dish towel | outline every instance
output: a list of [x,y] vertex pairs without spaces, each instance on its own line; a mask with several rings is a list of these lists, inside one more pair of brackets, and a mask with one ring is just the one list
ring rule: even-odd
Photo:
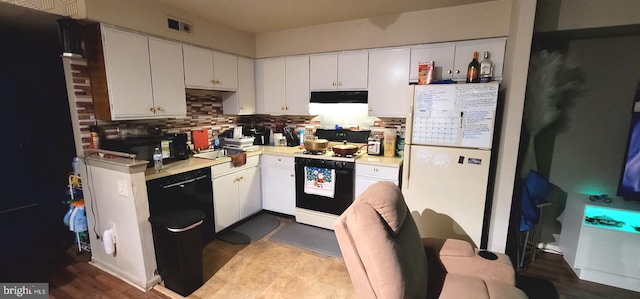
[[246,153],[243,152],[238,154],[233,154],[229,155],[232,161],[233,167],[239,167],[245,165],[246,163],[247,156]]
[[305,176],[304,193],[308,194],[312,194],[321,196],[333,198],[335,194],[335,170],[331,169],[305,166]]

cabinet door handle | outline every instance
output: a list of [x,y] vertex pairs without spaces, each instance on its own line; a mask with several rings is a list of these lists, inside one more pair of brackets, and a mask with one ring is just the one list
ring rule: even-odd
[[288,105],[287,107],[286,105],[285,110],[289,110]]
[[342,86],[342,83],[340,82],[338,82],[338,86]]
[[452,74],[452,70],[448,70],[447,74],[448,72],[448,74]]
[[460,73],[460,70],[456,70],[455,73],[458,74]]
[[335,82],[333,82],[332,85],[335,86],[338,84]]
[[374,110],[371,108],[368,109],[369,113],[370,112]]
[[373,169],[374,172],[378,172],[378,169],[376,168]]
[[281,158],[278,158],[277,161],[281,161]]
[[161,107],[157,107],[157,111],[164,112],[164,108]]
[[281,106],[281,110],[285,110],[285,107],[283,106]]
[[244,107],[240,107],[240,110],[244,110]]
[[150,113],[151,112],[155,112],[155,108],[154,107],[150,107],[152,108],[149,108]]
[[290,177],[294,177],[294,174],[290,174]]

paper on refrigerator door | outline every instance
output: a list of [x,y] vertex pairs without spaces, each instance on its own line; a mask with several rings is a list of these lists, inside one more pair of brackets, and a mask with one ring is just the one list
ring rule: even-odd
[[491,148],[495,111],[497,106],[498,84],[488,84],[433,85],[418,86],[415,88],[413,117],[411,139],[412,144],[437,145],[477,148]]
[[444,167],[448,166],[450,160],[448,156],[445,154],[437,154],[437,155],[433,157],[433,162],[436,167]]
[[416,156],[418,160],[426,162],[430,161],[433,156],[433,154],[431,150],[427,148],[417,148],[415,149],[416,153]]

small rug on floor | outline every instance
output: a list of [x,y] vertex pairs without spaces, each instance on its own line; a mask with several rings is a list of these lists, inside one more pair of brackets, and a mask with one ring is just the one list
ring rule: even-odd
[[342,255],[334,231],[330,230],[294,222],[285,226],[271,236],[269,240],[300,247],[319,253],[331,256],[342,258]]
[[560,298],[559,294],[553,283],[545,279],[539,278],[530,277],[522,275],[516,275],[516,286],[521,290],[527,295],[529,299],[556,299]]
[[240,225],[230,230],[225,231],[218,236],[218,239],[232,244],[243,245],[249,244],[260,239],[279,226],[280,222],[276,217],[266,214],[259,214]]

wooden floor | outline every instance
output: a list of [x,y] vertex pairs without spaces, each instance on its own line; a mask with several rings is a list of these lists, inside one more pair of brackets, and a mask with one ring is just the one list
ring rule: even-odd
[[72,246],[66,253],[70,258],[67,263],[62,263],[56,267],[49,275],[49,285],[50,293],[49,298],[57,299],[72,298],[119,298],[123,299],[130,298],[166,299],[170,298],[154,290],[144,292],[133,286],[89,264],[90,254],[86,252],[78,253],[76,246]]
[[531,262],[522,269],[518,271],[518,283],[520,288],[526,291],[525,288],[535,288],[528,293],[531,299],[542,298],[540,299],[565,298],[596,299],[621,299],[632,298],[636,299],[640,298],[640,293],[618,288],[608,286],[578,279],[566,262],[562,255],[543,252],[537,254],[535,261]]
[[[522,289],[527,288],[535,289],[529,293],[531,299],[540,298],[548,299],[557,298],[579,298],[583,299],[608,298],[640,298],[640,293],[620,289],[577,279],[560,254],[540,253],[534,261],[518,272],[518,282]],[[88,264],[89,256],[86,252],[78,255],[73,245],[67,252],[69,259],[51,271],[49,280],[50,286],[50,298],[170,298],[157,291],[153,290],[145,293],[130,285]]]

